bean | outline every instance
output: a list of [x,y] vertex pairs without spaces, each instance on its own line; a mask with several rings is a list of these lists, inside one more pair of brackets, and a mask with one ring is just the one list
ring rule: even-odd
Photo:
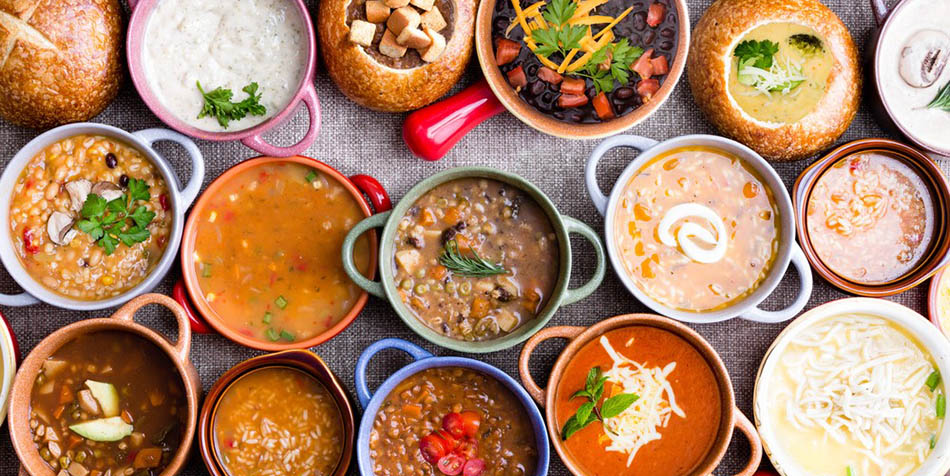
[[614,94],[617,98],[624,99],[628,99],[633,96],[634,92],[633,88],[625,87],[621,87],[616,90]]
[[58,183],[52,183],[45,189],[45,197],[48,201],[54,199],[59,192],[60,187]]
[[116,155],[110,152],[105,155],[105,163],[108,168],[113,169],[117,166],[117,162],[118,162]]
[[122,174],[119,178],[118,182],[120,186],[124,188],[128,186],[130,178],[126,174]]

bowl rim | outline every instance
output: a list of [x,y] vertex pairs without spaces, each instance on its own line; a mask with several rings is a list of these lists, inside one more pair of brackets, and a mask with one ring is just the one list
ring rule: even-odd
[[0,222],[9,224],[9,215],[14,186],[27,163],[43,150],[58,141],[83,134],[101,135],[122,142],[138,151],[162,174],[170,201],[172,222],[168,240],[161,259],[154,267],[137,285],[117,295],[99,300],[81,300],[58,294],[44,286],[25,269],[13,245],[13,240],[9,231],[5,231],[0,238],[0,262],[20,287],[30,296],[57,307],[72,310],[100,310],[116,306],[155,288],[169,271],[177,255],[182,235],[185,210],[187,206],[178,177],[170,162],[163,158],[152,146],[136,133],[131,133],[110,125],[95,123],[73,123],[54,128],[37,136],[21,147],[9,162],[0,177],[0,189],[12,192],[0,194]]
[[937,271],[932,278],[928,291],[928,298],[927,302],[928,318],[942,333],[950,338],[949,329],[944,329],[940,318],[941,304],[940,306],[939,296],[942,285],[943,278],[947,273],[947,266]]
[[127,29],[126,48],[127,66],[130,78],[140,97],[150,111],[169,127],[188,136],[211,141],[233,141],[267,133],[293,118],[298,105],[310,89],[315,89],[316,53],[316,31],[308,9],[302,0],[290,0],[297,10],[307,38],[308,53],[306,63],[294,94],[289,101],[278,113],[257,125],[241,130],[226,132],[207,131],[191,125],[178,118],[172,111],[167,108],[153,92],[149,83],[142,57],[145,46],[145,38],[151,16],[159,0],[134,0],[135,4],[130,15]]
[[[893,140],[880,138],[864,138],[841,144],[804,169],[793,184],[794,213],[800,245],[812,268],[827,282],[844,291],[861,296],[872,297],[885,297],[903,292],[924,282],[950,261],[950,236],[946,231],[950,226],[950,220],[945,216],[950,208],[950,184],[935,162],[922,152],[910,146]],[[927,254],[916,266],[903,275],[889,282],[880,284],[863,284],[839,275],[826,266],[813,248],[807,226],[807,205],[814,187],[825,171],[842,159],[867,151],[884,151],[909,166],[926,181],[934,196],[934,215],[937,222],[933,234],[933,241]]]
[[[915,311],[902,305],[885,299],[862,297],[852,297],[839,299],[820,305],[805,312],[785,328],[772,343],[764,355],[756,373],[752,400],[754,423],[758,431],[766,454],[779,474],[783,476],[793,476],[797,474],[794,467],[786,468],[783,464],[782,458],[790,459],[778,443],[769,426],[771,419],[767,411],[767,381],[777,365],[776,361],[788,345],[791,338],[803,329],[819,321],[843,314],[858,313],[867,314],[885,319],[911,334],[920,346],[930,354],[942,374],[950,371],[950,342],[944,336],[934,332],[928,320]],[[950,471],[950,425],[944,425],[938,438],[935,448],[924,464],[932,464],[929,468],[919,467],[914,475],[941,476]],[[930,469],[925,473],[918,473],[923,469]]]
[[7,411],[8,398],[12,388],[15,375],[17,369],[18,349],[16,338],[9,323],[4,315],[0,311],[0,360],[2,379],[0,382],[0,425],[5,420]]
[[[289,157],[278,157],[260,156],[247,159],[231,166],[212,181],[199,195],[190,211],[182,231],[180,263],[184,284],[190,303],[195,309],[215,331],[230,340],[243,346],[255,349],[269,351],[280,351],[313,347],[331,339],[345,330],[360,314],[368,301],[369,295],[364,289],[345,316],[330,328],[308,339],[286,343],[264,341],[245,336],[227,325],[207,302],[201,293],[192,259],[197,237],[197,221],[211,200],[215,198],[223,187],[237,175],[251,168],[274,163],[296,163],[317,169],[343,186],[358,204],[363,214],[363,219],[370,218],[374,214],[362,192],[350,179],[337,170],[323,162],[306,156],[297,155]],[[368,234],[370,258],[368,272],[370,280],[375,277],[379,257],[377,232],[371,230]]]
[[507,110],[525,124],[545,134],[566,139],[594,139],[603,138],[621,132],[634,126],[647,119],[665,103],[680,80],[684,71],[690,44],[691,28],[688,8],[685,0],[668,0],[675,5],[679,22],[677,36],[678,41],[675,57],[666,78],[660,88],[650,101],[627,114],[607,121],[594,124],[574,124],[560,121],[535,109],[522,100],[509,85],[494,60],[492,33],[492,22],[494,6],[498,0],[482,0],[478,7],[475,24],[475,48],[481,70],[488,84],[495,96]]

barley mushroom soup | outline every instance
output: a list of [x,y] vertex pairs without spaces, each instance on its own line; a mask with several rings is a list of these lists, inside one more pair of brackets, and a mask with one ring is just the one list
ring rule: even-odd
[[167,355],[153,343],[135,334],[119,331],[102,331],[79,336],[56,351],[44,362],[32,389],[30,399],[30,428],[38,453],[59,476],[158,476],[177,453],[187,422],[187,397],[184,391],[181,377]]
[[418,372],[394,387],[379,409],[369,436],[369,446],[374,474],[378,476],[395,476],[419,474],[479,476],[486,474],[534,475],[538,462],[534,429],[524,408],[515,395],[496,379],[464,367],[435,367]]
[[675,6],[668,0],[643,1],[631,2],[627,0],[565,0],[539,1],[522,7],[520,0],[497,0],[492,20],[492,32],[495,48],[495,62],[519,97],[540,112],[569,123],[601,123],[628,114],[651,100],[666,79],[676,53],[680,23]]
[[625,185],[615,213],[615,229],[611,231],[625,271],[639,289],[651,298],[666,306],[681,310],[699,312],[724,308],[752,293],[768,276],[777,253],[780,222],[773,193],[757,173],[741,159],[720,149],[708,147],[682,147],[661,154],[644,165]]
[[173,217],[167,186],[159,170],[137,149],[120,141],[100,135],[76,135],[51,144],[28,162],[13,188],[9,216],[9,225],[15,251],[21,264],[31,277],[50,291],[70,298],[89,301],[101,300],[121,294],[141,283],[161,259],[171,232]]
[[490,179],[467,178],[451,181],[433,188],[416,201],[399,223],[394,256],[394,280],[402,301],[420,321],[436,332],[458,340],[475,341],[490,340],[513,332],[539,314],[545,307],[558,280],[559,247],[553,228],[547,215],[535,201],[524,192],[510,185]]

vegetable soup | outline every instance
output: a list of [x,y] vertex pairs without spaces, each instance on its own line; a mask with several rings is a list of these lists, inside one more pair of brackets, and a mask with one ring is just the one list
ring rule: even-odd
[[[364,293],[343,271],[340,254],[345,234],[366,215],[358,200],[338,180],[301,163],[276,160],[248,168],[229,178],[196,218],[196,235],[193,260],[200,295],[225,325],[251,338],[265,342],[292,342],[305,340],[321,334],[336,325],[351,311]],[[368,273],[371,255],[368,236],[362,236],[356,243],[354,258],[361,272]]]
[[777,252],[780,223],[773,193],[756,172],[739,158],[719,149],[706,147],[683,147],[663,153],[649,162],[626,184],[615,214],[614,239],[626,272],[640,290],[653,299],[671,308],[698,312],[724,308],[752,293],[770,273]]
[[119,331],[103,331],[80,336],[61,347],[44,362],[31,393],[30,427],[39,455],[60,476],[100,476],[111,475],[158,476],[176,454],[187,425],[187,399],[180,376],[171,360],[159,347],[138,335]]
[[420,371],[397,385],[386,398],[376,416],[369,438],[369,446],[374,474],[378,476],[430,475],[463,476],[500,475],[533,475],[537,469],[538,459],[534,430],[527,412],[515,395],[496,379],[464,367],[437,367]]
[[395,267],[394,278],[403,302],[428,327],[441,334],[458,340],[477,341],[489,340],[512,332],[534,318],[545,307],[558,279],[559,247],[551,222],[539,205],[522,191],[499,181],[472,178],[455,180],[436,187],[425,194],[413,205],[399,223],[394,256]]
[[221,397],[214,411],[213,434],[215,448],[218,458],[229,476],[328,475],[333,473],[339,463],[343,446],[343,425],[339,409],[333,397],[323,384],[307,373],[288,367],[266,367],[248,372],[231,384]]
[[[717,439],[722,415],[720,391],[715,375],[703,356],[691,344],[669,331],[647,326],[631,326],[610,331],[584,345],[566,366],[556,390],[555,412],[564,446],[570,456],[586,474],[634,476],[680,476],[690,474],[701,464]],[[582,407],[593,410],[581,413]]]

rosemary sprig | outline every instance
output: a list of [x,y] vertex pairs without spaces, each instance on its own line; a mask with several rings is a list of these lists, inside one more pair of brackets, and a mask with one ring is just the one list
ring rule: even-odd
[[494,264],[482,258],[473,248],[472,253],[472,257],[465,256],[460,253],[457,240],[453,239],[445,243],[443,251],[439,258],[440,264],[457,275],[464,276],[488,276],[509,273],[501,264]]
[[940,109],[945,111],[950,112],[950,82],[946,83],[939,91],[937,95],[927,106],[927,108],[933,108]]

